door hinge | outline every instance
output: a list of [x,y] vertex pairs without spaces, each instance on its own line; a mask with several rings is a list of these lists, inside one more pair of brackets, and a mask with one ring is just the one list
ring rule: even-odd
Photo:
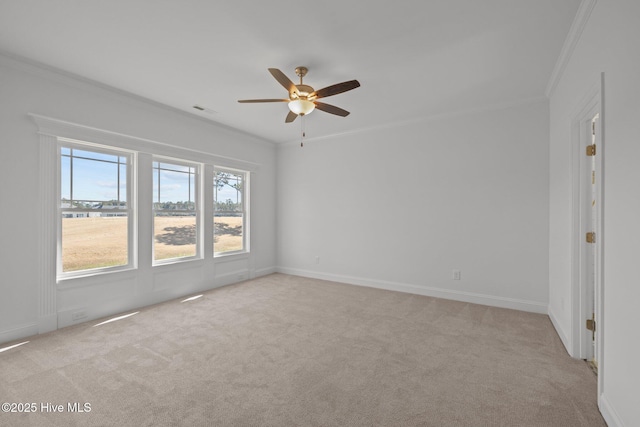
[[595,232],[587,232],[586,235],[586,242],[589,243],[595,243],[596,241],[596,236]]
[[596,328],[596,322],[594,318],[590,319],[587,319],[586,322],[586,329],[590,331],[595,332]]
[[596,146],[597,145],[594,144],[586,146],[586,155],[589,156],[595,156],[596,154]]

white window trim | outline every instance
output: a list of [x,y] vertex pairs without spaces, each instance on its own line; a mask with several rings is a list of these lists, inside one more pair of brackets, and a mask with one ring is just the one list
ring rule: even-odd
[[[250,171],[231,168],[220,165],[214,165],[214,180],[216,172],[226,172],[234,174],[243,174],[243,180],[244,190],[242,193],[242,206],[243,222],[242,227],[243,233],[242,237],[243,241],[243,249],[235,251],[217,252],[215,250],[215,243],[213,244],[214,250],[213,254],[214,258],[220,258],[241,255],[250,253],[250,249],[249,244],[250,240],[249,236],[250,232],[250,214],[249,195],[251,190],[250,175],[251,175]],[[215,198],[214,201],[214,208],[213,213],[215,222]],[[212,190],[215,191],[215,185],[212,181]]]
[[[57,236],[56,249],[56,277],[58,282],[70,279],[137,269],[137,253],[136,234],[137,226],[136,215],[137,211],[136,204],[136,189],[135,180],[137,165],[137,157],[135,152],[119,148],[114,148],[90,142],[59,137],[57,138],[56,153],[56,229]],[[127,186],[127,264],[118,266],[96,268],[67,272],[63,272],[62,249],[62,212],[70,210],[61,207],[61,170],[60,163],[62,146],[78,149],[126,157],[128,158],[126,182]],[[81,209],[77,212],[85,211]]]

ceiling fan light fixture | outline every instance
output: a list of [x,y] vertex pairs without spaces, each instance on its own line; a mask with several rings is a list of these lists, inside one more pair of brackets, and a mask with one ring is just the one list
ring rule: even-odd
[[301,116],[306,115],[313,111],[315,108],[315,104],[310,101],[302,99],[296,99],[289,102],[288,105],[289,109],[294,113]]

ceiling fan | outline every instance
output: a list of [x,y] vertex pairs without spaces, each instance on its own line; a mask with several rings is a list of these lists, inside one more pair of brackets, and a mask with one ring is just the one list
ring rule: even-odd
[[285,122],[288,123],[293,122],[298,116],[303,116],[308,114],[316,108],[325,112],[343,117],[346,117],[350,112],[335,106],[321,102],[315,100],[342,93],[359,87],[360,83],[356,80],[351,80],[336,84],[317,90],[310,86],[303,84],[303,77],[307,74],[308,70],[306,67],[300,66],[295,69],[296,75],[300,76],[300,84],[296,85],[282,72],[276,68],[269,68],[268,70],[279,83],[288,91],[289,99],[259,99],[237,100],[241,103],[287,102],[290,110],[286,117]]

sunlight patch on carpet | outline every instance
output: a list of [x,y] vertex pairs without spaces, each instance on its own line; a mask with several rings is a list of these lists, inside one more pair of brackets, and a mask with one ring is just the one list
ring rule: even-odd
[[136,312],[125,315],[116,317],[94,325],[94,327],[103,325],[109,323],[127,318],[135,315],[139,313],[140,312]]
[[0,353],[4,352],[23,345],[28,343],[30,341],[27,341],[20,343],[6,347],[2,348],[0,348]]
[[200,298],[204,295],[202,294],[194,296],[185,299],[180,302],[182,303],[192,301]]

